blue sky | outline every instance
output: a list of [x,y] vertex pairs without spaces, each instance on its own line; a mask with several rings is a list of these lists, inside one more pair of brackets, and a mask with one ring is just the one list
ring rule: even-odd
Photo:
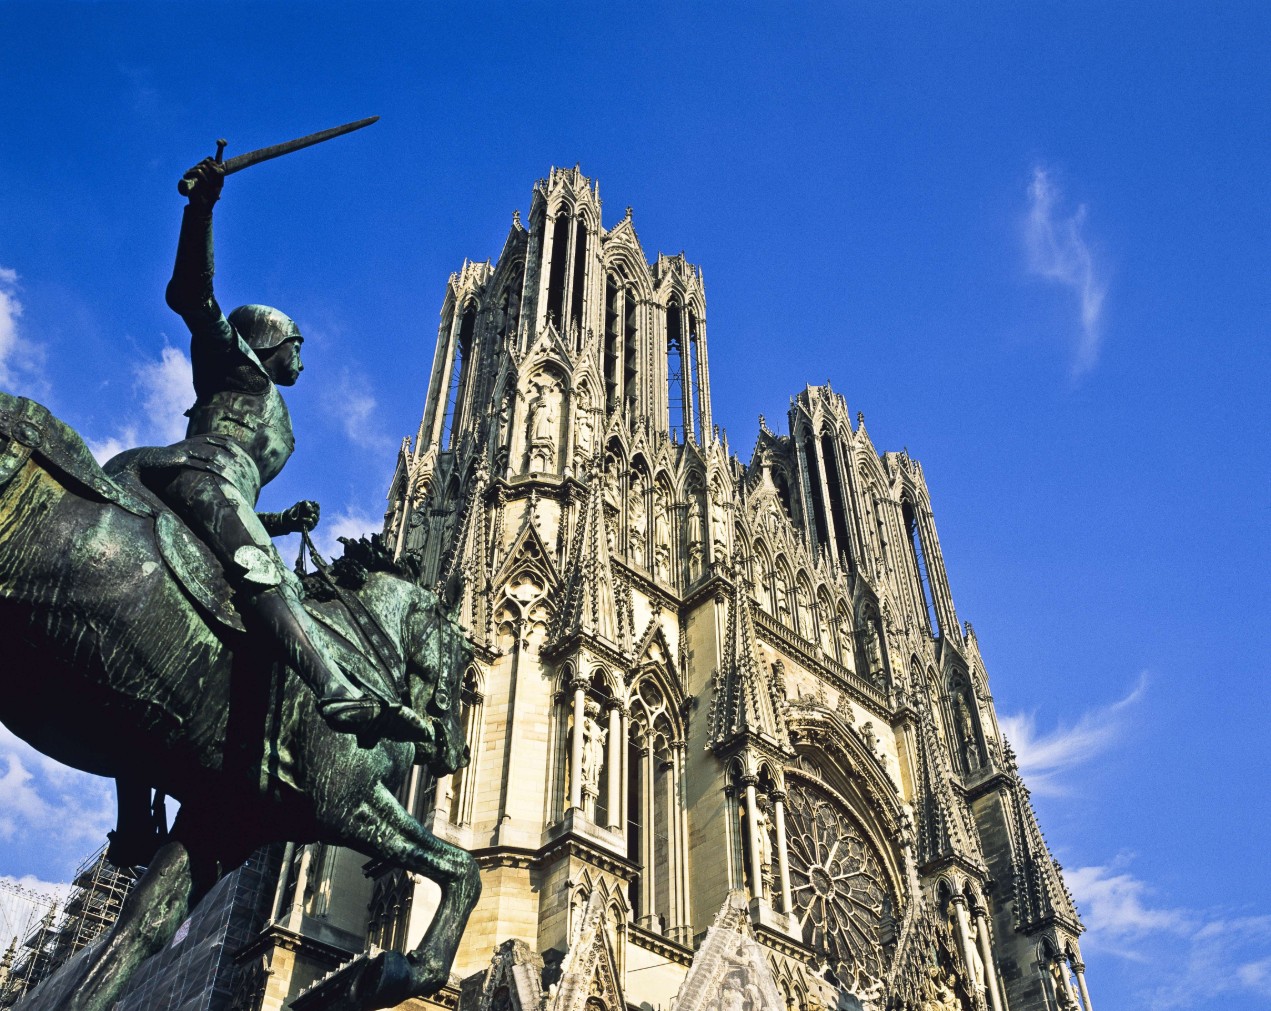
[[[40,397],[99,448],[173,438],[188,397],[185,331],[162,302],[181,210],[175,180],[225,135],[230,155],[371,114],[383,117],[371,130],[231,177],[217,215],[218,289],[225,305],[261,301],[290,311],[307,335],[305,375],[290,396],[300,442],[289,468],[265,493],[267,509],[317,496],[331,533],[378,523],[397,444],[418,426],[445,280],[464,258],[496,258],[512,217],[550,166],[578,164],[600,182],[607,226],[629,205],[647,253],[683,251],[705,270],[715,415],[747,458],[761,412],[778,428],[793,392],[828,379],[866,418],[873,441],[923,460],[959,614],[976,625],[999,709],[1029,772],[1041,818],[1090,929],[1083,942],[1093,1000],[1103,1008],[1271,1008],[1271,885],[1266,868],[1268,665],[1268,331],[1271,327],[1271,6],[1250,3],[741,5],[643,4],[392,5],[1,3],[0,36],[0,387]],[[61,882],[110,823],[110,789],[48,763],[0,730],[0,875]]]

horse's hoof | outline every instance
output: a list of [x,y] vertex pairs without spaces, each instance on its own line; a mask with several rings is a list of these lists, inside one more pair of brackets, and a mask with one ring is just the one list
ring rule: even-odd
[[403,954],[392,951],[383,951],[370,961],[360,976],[354,990],[355,999],[363,1011],[379,1011],[401,1003],[413,995],[414,982],[412,965]]

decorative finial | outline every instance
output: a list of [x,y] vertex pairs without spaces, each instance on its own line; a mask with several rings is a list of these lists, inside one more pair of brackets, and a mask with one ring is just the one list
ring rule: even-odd
[[519,208],[513,211],[513,226],[521,226],[521,220]]
[[628,205],[625,210],[625,219],[628,220],[632,219],[633,210],[632,206]]

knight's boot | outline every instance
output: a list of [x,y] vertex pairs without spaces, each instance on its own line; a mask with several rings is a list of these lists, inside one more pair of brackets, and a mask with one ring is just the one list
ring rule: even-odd
[[251,598],[250,607],[285,649],[287,659],[317,699],[317,710],[330,727],[340,732],[364,734],[410,742],[430,741],[433,735],[431,727],[414,710],[396,703],[385,703],[358,690],[323,653],[311,634],[311,619],[293,590],[285,584],[264,589]]

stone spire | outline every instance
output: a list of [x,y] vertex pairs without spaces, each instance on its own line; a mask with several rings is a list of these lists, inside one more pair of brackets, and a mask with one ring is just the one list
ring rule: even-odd
[[616,645],[620,643],[620,633],[617,627],[614,582],[609,553],[604,504],[604,481],[598,465],[593,464],[589,485],[574,535],[566,571],[569,576],[561,609],[557,639],[563,639],[576,634],[593,635]]
[[918,793],[916,798],[918,863],[924,865],[943,859],[962,858],[982,867],[978,834],[966,806],[955,794],[951,786],[954,776],[945,750],[941,747],[932,715],[920,704],[917,725],[919,760]]
[[1083,930],[1073,899],[1062,879],[1061,870],[1051,854],[1037,821],[1028,790],[1018,772],[1013,754],[1008,751],[1007,761],[1013,783],[1008,795],[1013,817],[1017,848],[1013,858],[1015,911],[1018,929],[1029,931],[1057,920],[1076,936]]
[[767,738],[787,750],[790,746],[787,723],[784,714],[784,700],[775,698],[770,679],[763,671],[756,657],[755,633],[748,595],[737,588],[730,603],[723,673],[716,672],[714,679],[715,690],[711,711],[711,743],[718,749],[740,736],[749,735]]

